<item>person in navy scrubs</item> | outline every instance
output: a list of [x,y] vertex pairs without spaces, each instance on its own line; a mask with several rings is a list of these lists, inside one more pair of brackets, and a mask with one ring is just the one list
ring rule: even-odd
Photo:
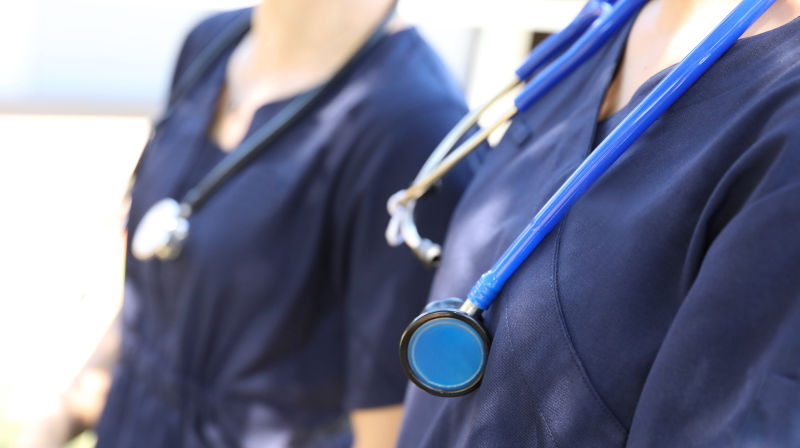
[[[511,278],[483,319],[493,341],[482,383],[475,392],[456,398],[434,397],[410,384],[399,447],[800,447],[800,17],[800,0],[778,0],[687,92],[654,123],[571,210]],[[666,74],[736,5],[737,1],[652,0],[622,32],[530,110],[515,118],[501,142],[492,149],[455,210],[430,298],[465,297],[472,285],[497,259],[550,196],[587,155]]]
[[[99,360],[119,356],[97,431],[99,447],[393,447],[399,427],[406,384],[395,347],[404,327],[425,302],[432,275],[412,254],[388,248],[384,238],[387,197],[405,184],[444,135],[467,111],[459,91],[436,55],[415,30],[393,18],[384,36],[359,59],[351,72],[295,124],[220,187],[191,217],[191,233],[178,259],[139,261],[127,252],[124,302],[119,320],[121,343],[108,336]],[[179,81],[201,51],[242,20],[251,21],[250,31],[221,56],[178,102],[144,154],[133,189],[129,220],[129,239],[149,207],[165,197],[181,197],[230,152],[301,93],[324,82],[348,60],[393,7],[392,0],[264,0],[257,8],[218,14],[200,23],[188,36],[179,57],[174,80]],[[453,207],[471,174],[467,168],[451,177],[443,188],[421,206],[428,230],[442,237]],[[92,425],[88,395],[102,389],[105,380],[95,367],[95,381],[76,381],[87,391],[68,394],[72,423],[63,423],[48,434],[54,447],[80,427]]]

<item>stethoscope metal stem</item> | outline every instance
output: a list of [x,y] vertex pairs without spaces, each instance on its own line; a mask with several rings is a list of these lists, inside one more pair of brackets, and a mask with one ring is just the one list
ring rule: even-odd
[[[386,238],[390,245],[399,245],[404,241],[424,263],[431,266],[436,265],[441,248],[431,241],[419,236],[413,217],[416,200],[423,196],[432,186],[460,161],[481,144],[493,132],[513,117],[516,113],[527,109],[577,67],[584,62],[618,30],[648,0],[630,0],[612,1],[590,0],[575,19],[565,29],[549,38],[534,50],[516,72],[517,77],[484,105],[461,120],[437,147],[422,168],[410,187],[391,196],[387,206],[392,218],[386,230]],[[533,77],[514,101],[515,107],[505,112],[502,118],[474,135],[448,155],[449,151],[492,104],[530,77]]]
[[[437,244],[420,236],[413,218],[417,200],[447,171],[439,172],[438,177],[431,171],[436,171],[449,152],[476,123],[483,113],[497,101],[520,84],[522,80],[516,77],[485,104],[463,117],[445,137],[433,151],[415,178],[409,190],[402,190],[396,193],[389,200],[387,206],[392,217],[386,231],[386,238],[390,245],[395,246],[405,243],[412,251],[426,266],[437,267],[442,248]],[[462,158],[471,152],[477,145],[463,148]],[[461,159],[447,161],[448,166],[452,166]]]
[[[493,97],[476,109],[470,112],[457,123],[454,127],[437,146],[431,154],[412,183],[411,185],[421,183],[428,175],[445,157],[456,144],[478,121],[481,117],[490,107],[523,82],[522,78],[516,77],[496,93]],[[400,202],[405,203],[412,198],[406,195]]]
[[[619,8],[615,14],[611,2],[592,0],[583,8],[575,19],[563,30],[538,46],[515,72],[516,77],[499,91],[488,101],[462,119],[437,147],[423,166],[413,183],[399,200],[399,204],[405,204],[411,200],[420,198],[444,175],[488,137],[491,133],[513,117],[519,111],[530,106],[535,100],[528,100],[523,108],[519,108],[519,97],[515,100],[516,106],[504,113],[501,119],[488,126],[452,152],[449,156],[445,157],[458,140],[465,134],[492,105],[530,77],[565,48],[577,41],[586,40],[583,51],[574,52],[574,47],[570,47],[574,54],[559,56],[557,61],[546,69],[554,65],[564,66],[561,71],[569,71],[585,60],[585,54],[593,51],[592,45],[602,44],[608,37],[603,35],[593,39],[586,39],[584,34],[598,18],[604,15],[609,15],[607,22],[613,24],[602,29],[603,33],[613,32],[629,15],[631,10],[635,11],[638,7]],[[535,95],[548,90],[563,77],[560,71],[548,74],[542,73],[522,92]],[[590,30],[589,36],[599,33]],[[647,0],[636,0],[641,4]],[[629,0],[629,4],[635,3]]]
[[465,300],[458,310],[470,316],[476,316],[482,311],[473,301],[469,300]]
[[512,107],[502,114],[501,118],[488,126],[482,129],[453,151],[436,166],[432,171],[406,190],[404,196],[398,201],[402,204],[412,199],[418,199],[428,191],[432,185],[440,179],[465,157],[484,141],[486,140],[491,133],[504,124],[517,113],[517,107]]

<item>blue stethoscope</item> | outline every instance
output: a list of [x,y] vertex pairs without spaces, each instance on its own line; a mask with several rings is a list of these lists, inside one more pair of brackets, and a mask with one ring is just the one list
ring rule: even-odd
[[[460,396],[477,388],[483,376],[489,354],[490,338],[480,322],[482,312],[489,308],[506,282],[573,205],[631,144],[771,6],[775,0],[744,0],[646,96],[580,165],[552,196],[496,262],[474,285],[465,300],[450,298],[430,303],[408,327],[401,338],[400,352],[404,370],[411,381],[424,390],[437,396]],[[516,114],[527,109],[601,47],[645,4],[647,0],[591,0],[570,25],[544,42],[531,53],[516,73],[517,79],[483,107],[465,117],[434,151],[411,186],[395,194],[388,203],[392,218],[386,234],[389,244],[398,245],[404,242],[426,263],[435,265],[441,252],[437,244],[419,236],[413,218],[415,202],[453,166],[483,141],[493,130]],[[515,106],[496,123],[475,134],[454,150],[449,152],[489,105],[529,77],[533,77],[514,101]]]

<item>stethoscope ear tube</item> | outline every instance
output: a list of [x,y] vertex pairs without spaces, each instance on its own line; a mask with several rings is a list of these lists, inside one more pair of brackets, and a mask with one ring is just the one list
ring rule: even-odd
[[[551,36],[533,50],[517,70],[514,79],[500,90],[490,100],[461,119],[433,151],[410,186],[394,195],[389,201],[388,206],[392,219],[386,230],[386,239],[391,246],[398,246],[402,241],[428,266],[435,266],[439,262],[433,260],[431,254],[435,252],[437,257],[442,253],[440,247],[429,240],[420,237],[414,221],[414,209],[416,201],[458,163],[474,150],[496,129],[512,118],[517,112],[517,106],[504,112],[500,119],[478,131],[457,147],[456,146],[489,108],[541,69],[546,70],[550,67],[546,64],[558,56],[558,66],[568,66],[567,71],[587,59],[585,48],[599,45],[611,34],[607,31],[603,34],[591,29],[589,39],[582,35],[602,16],[606,18],[600,22],[621,26],[626,19],[625,13],[630,11],[630,4],[641,4],[647,0],[628,0],[627,8],[612,9],[612,1],[590,0],[574,20],[563,30]],[[546,91],[561,79],[550,74],[543,77],[538,74],[531,82],[538,92]],[[568,62],[563,61],[564,57],[558,55],[578,40],[582,41],[577,56],[570,56]],[[437,250],[425,250],[421,246],[423,241]],[[530,92],[530,86],[522,92]],[[576,52],[571,46],[569,51]],[[534,101],[529,101],[527,107]]]
[[528,56],[515,72],[519,79],[525,80],[531,77],[536,71],[554,58],[575,41],[605,12],[611,8],[613,2],[600,0],[589,0],[583,8],[572,21],[563,29],[557,33],[550,36],[539,44]]

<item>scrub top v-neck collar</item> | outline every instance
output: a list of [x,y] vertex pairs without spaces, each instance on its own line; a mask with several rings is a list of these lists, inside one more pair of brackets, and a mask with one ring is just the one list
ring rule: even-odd
[[[678,63],[674,63],[660,70],[645,80],[642,84],[638,86],[629,100],[615,112],[602,119],[598,117],[594,143],[589,152],[603,140],[627,115]],[[769,30],[750,36],[739,38],[726,53],[731,55],[748,50],[748,46],[757,45],[764,40],[770,39],[774,34],[783,33],[796,27],[800,27],[800,15],[784,24]],[[672,107],[671,111],[697,104],[723,93],[736,88],[739,83],[738,79],[732,76],[715,84],[711,93],[698,98],[688,97],[682,98],[680,103]],[[622,51],[618,54],[615,66],[615,76],[620,67],[625,50],[623,45]],[[728,66],[730,70],[735,70],[735,66],[729,66],[729,58],[720,60],[716,65],[723,66]],[[634,18],[626,32],[625,43],[634,22]],[[604,92],[604,98],[610,84],[610,80]]]
[[210,100],[206,108],[205,130],[204,135],[210,146],[224,154],[229,154],[235,151],[261,126],[262,126],[271,118],[294,100],[313,89],[309,89],[260,104],[253,112],[245,132],[237,143],[232,148],[222,148],[212,135],[212,126],[221,107],[222,96],[227,86],[227,77],[230,61],[240,41],[224,55],[224,59],[215,68],[209,81]]
[[[272,100],[260,104],[253,112],[245,133],[235,146],[228,148],[222,148],[212,135],[211,129],[221,104],[222,96],[227,83],[227,75],[231,58],[236,48],[245,36],[244,36],[224,54],[220,64],[215,67],[208,83],[210,91],[208,105],[203,109],[206,113],[203,126],[205,139],[214,150],[226,154],[230,154],[238,148],[258,129],[294,100],[320,86],[321,84]],[[415,27],[408,27],[394,32],[388,32],[380,38],[382,40],[407,33],[415,32]],[[362,61],[356,64],[361,65]]]

